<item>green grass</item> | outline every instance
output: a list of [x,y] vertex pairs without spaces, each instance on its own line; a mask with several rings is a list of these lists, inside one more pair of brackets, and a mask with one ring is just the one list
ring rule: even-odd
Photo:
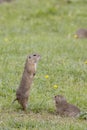
[[[82,28],[87,28],[87,0],[72,0],[72,3],[68,4],[63,0],[59,2],[56,0],[23,0],[25,1],[19,0],[15,0],[10,3],[4,3],[0,5],[0,130],[45,130],[87,130],[87,121],[78,119],[66,118],[62,118],[55,114],[55,105],[53,99],[54,95],[61,94],[65,96],[69,102],[76,105],[83,111],[87,112],[87,64],[83,63],[87,60],[87,39],[75,39],[74,37],[75,31],[79,28],[84,27]],[[37,72],[31,89],[28,108],[26,113],[22,111],[20,106],[16,101],[12,106],[11,102],[14,100],[16,91],[20,82],[24,66],[25,60],[28,54],[34,53],[35,51],[41,55],[41,59],[38,65]],[[55,84],[59,87],[56,89],[52,88]],[[49,75],[49,79],[45,79],[45,75]]]

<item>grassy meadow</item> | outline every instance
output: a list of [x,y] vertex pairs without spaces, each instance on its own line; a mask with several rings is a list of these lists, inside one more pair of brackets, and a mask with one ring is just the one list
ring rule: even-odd
[[[80,108],[82,112],[87,112],[87,39],[78,39],[75,37],[75,33],[78,28],[87,28],[87,0],[72,0],[71,4],[63,0],[14,0],[13,2],[0,4],[0,130],[87,130],[87,120],[79,119],[74,119],[66,117],[61,117],[55,114],[55,105],[53,97],[58,94],[64,95],[69,102],[76,105]],[[21,106],[16,102],[13,104],[11,104],[15,97],[16,89],[18,88],[23,71],[25,62],[27,55],[33,53],[38,53],[41,55],[41,59],[38,64],[37,71],[35,78],[30,91],[29,104],[28,103],[27,113],[21,110]]]

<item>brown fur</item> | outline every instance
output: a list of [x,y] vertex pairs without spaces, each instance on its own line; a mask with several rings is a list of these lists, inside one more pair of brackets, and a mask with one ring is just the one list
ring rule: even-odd
[[7,2],[11,2],[13,0],[0,0],[0,3]]
[[32,54],[34,55],[30,55],[27,57],[25,65],[24,70],[20,84],[18,89],[17,90],[16,95],[16,99],[14,101],[18,100],[19,104],[20,103],[24,110],[26,110],[28,101],[29,94],[30,88],[32,84],[33,79],[36,72],[36,65],[39,59],[40,59],[40,55],[36,54]]
[[87,38],[87,29],[81,28],[83,29],[78,29],[76,33],[77,37],[80,38]]
[[55,99],[56,109],[57,113],[61,116],[65,116],[74,117],[78,115],[79,113],[80,115],[80,109],[78,108],[74,105],[70,104],[66,101],[65,97],[61,96],[62,95],[57,95],[56,97],[55,95]]

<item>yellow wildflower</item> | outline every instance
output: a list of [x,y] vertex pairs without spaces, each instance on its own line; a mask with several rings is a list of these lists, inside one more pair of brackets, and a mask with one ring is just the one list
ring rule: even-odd
[[87,64],[87,61],[83,62],[86,64]]
[[49,75],[45,75],[45,78],[48,79],[49,77]]
[[5,38],[4,41],[7,42],[9,41],[8,38]]
[[78,34],[77,36],[75,33],[74,38],[78,38]]
[[59,87],[56,85],[52,86],[56,89]]

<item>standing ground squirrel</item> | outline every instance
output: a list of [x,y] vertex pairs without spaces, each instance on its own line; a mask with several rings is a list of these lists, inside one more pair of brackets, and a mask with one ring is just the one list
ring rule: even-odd
[[78,29],[76,33],[78,39],[79,38],[87,38],[87,29],[81,28],[82,29]]
[[60,116],[65,116],[74,117],[78,115],[79,113],[80,115],[80,109],[74,105],[70,104],[66,101],[65,97],[61,96],[62,95],[58,95],[56,96],[55,97],[56,110],[57,112]]
[[17,100],[18,100],[18,101],[23,108],[23,110],[26,110],[27,107],[29,94],[30,88],[32,84],[33,79],[36,72],[37,61],[38,62],[40,58],[40,55],[36,54],[31,54],[33,55],[30,55],[27,57],[25,65],[24,70],[21,81],[19,87],[16,92],[16,98],[13,102]]

